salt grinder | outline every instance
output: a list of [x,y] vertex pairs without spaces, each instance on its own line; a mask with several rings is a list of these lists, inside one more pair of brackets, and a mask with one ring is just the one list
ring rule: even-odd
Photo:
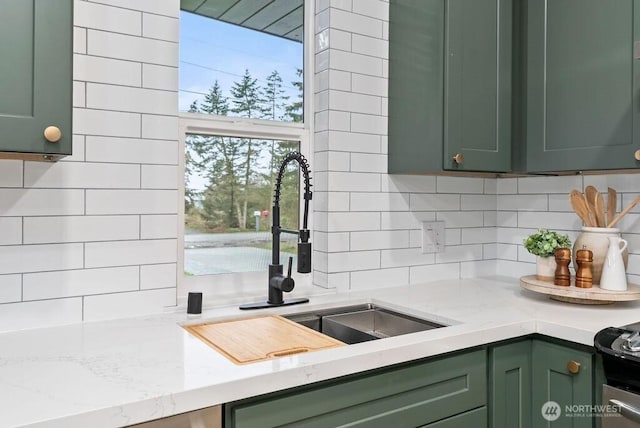
[[593,253],[584,246],[584,247],[576,252],[576,262],[578,266],[576,273],[576,279],[575,283],[576,287],[585,288],[591,288],[593,281],[592,271],[591,267],[593,262]]
[[555,255],[556,267],[554,279],[554,284],[560,286],[569,286],[570,284],[571,277],[569,268],[569,264],[571,260],[571,250],[568,248],[559,248],[555,250]]

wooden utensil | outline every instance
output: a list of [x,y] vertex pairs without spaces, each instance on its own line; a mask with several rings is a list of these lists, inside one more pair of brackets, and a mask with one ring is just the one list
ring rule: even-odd
[[571,205],[574,211],[580,218],[587,227],[592,226],[586,201],[583,194],[579,191],[574,189],[570,192],[569,197]]
[[597,227],[606,227],[605,213],[604,200],[601,193],[597,192],[595,196],[595,208],[594,210],[596,222]]
[[609,224],[606,226],[610,228],[612,227],[637,205],[640,201],[640,195],[639,195],[626,207],[611,221],[610,220]]
[[589,211],[592,222],[592,226],[597,226],[597,223],[595,211],[595,204],[596,196],[598,192],[594,186],[590,185],[585,187],[584,195],[587,202],[587,207]]
[[607,194],[607,223],[610,223],[614,218],[617,206],[617,191],[609,186]]

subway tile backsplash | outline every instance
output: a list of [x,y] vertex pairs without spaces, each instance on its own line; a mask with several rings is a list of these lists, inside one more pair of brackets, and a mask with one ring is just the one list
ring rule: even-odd
[[[76,0],[74,39],[74,116],[73,155],[53,164],[0,159],[0,331],[153,313],[176,304],[178,235],[178,162],[179,156],[177,106],[179,0]],[[640,175],[631,174],[586,176],[499,178],[386,175],[387,147],[388,0],[316,0],[315,106],[313,174],[314,283],[340,292],[498,274],[515,277],[534,272],[534,258],[522,248],[522,239],[541,226],[568,233],[574,240],[581,227],[568,202],[569,190],[592,184],[604,191],[609,185],[620,192],[618,209],[630,202],[640,188]],[[619,223],[630,250],[629,280],[640,282],[640,207]],[[445,221],[446,249],[441,253],[422,253],[422,223],[426,221]]]

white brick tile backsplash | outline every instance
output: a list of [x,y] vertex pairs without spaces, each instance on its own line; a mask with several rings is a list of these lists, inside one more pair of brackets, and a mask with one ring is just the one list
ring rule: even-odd
[[74,27],[73,36],[73,53],[86,54],[87,46],[86,42],[87,38],[87,30],[83,28]]
[[74,108],[73,113],[73,134],[82,134],[120,137],[140,137],[140,114],[78,108]]
[[388,53],[389,49],[388,42],[379,37],[370,37],[357,34],[353,34],[352,39],[352,51],[356,53],[368,55],[380,58],[388,59]]
[[22,217],[0,217],[0,245],[13,245],[22,243]]
[[425,211],[429,210],[438,211],[456,211],[460,210],[460,194],[426,194],[412,193],[410,199],[410,204],[411,210],[418,211]]
[[[330,64],[331,68],[348,72],[352,72],[374,76],[382,77],[383,71],[382,59],[356,53],[348,52],[337,50],[329,50],[327,66]],[[325,68],[320,67],[319,71]],[[322,63],[317,65],[323,66]]]
[[516,194],[518,191],[518,178],[502,178],[496,180],[496,194]]
[[330,10],[326,9],[318,9],[318,13],[316,13],[314,25],[315,25],[315,32],[316,34],[321,32],[329,27],[330,17]]
[[89,243],[85,244],[85,268],[99,267],[121,266],[145,264],[168,263],[176,262],[177,258],[177,243],[175,239],[167,239],[163,240],[127,241]]
[[421,228],[421,223],[425,221],[435,221],[436,214],[433,212],[422,212],[418,211],[406,212],[384,212],[384,211],[380,213],[381,215],[381,229],[385,230],[402,229],[417,229]]
[[397,175],[383,175],[381,189],[384,192],[397,192],[420,193],[435,193],[436,187],[436,177],[432,176]]
[[328,233],[327,240],[327,252],[338,252],[349,251],[350,240],[348,232],[341,232],[335,233]]
[[351,73],[351,87],[353,92],[379,96],[383,97],[387,97],[388,93],[388,86],[387,79],[380,77],[371,76],[362,74]]
[[[570,201],[568,195],[558,194],[550,194],[548,195],[544,195],[548,197],[548,211],[556,211],[573,212]],[[606,197],[605,199],[605,208],[606,206]],[[538,211],[545,211],[542,209]]]
[[177,211],[177,191],[173,190],[86,190],[86,206],[87,214],[91,215],[108,214],[175,214]]
[[82,242],[99,241],[124,240],[138,239],[140,234],[139,220],[138,216],[64,216],[58,217],[41,216],[24,218],[24,244],[47,243]]
[[342,9],[347,11],[351,11],[352,9],[352,0],[330,0],[330,6],[333,8]]
[[[538,195],[534,194],[526,195],[501,195],[503,194],[497,196],[497,209],[503,211],[545,211],[549,208],[548,197],[546,194],[542,194]],[[564,198],[568,201],[568,198]]]
[[159,140],[137,139],[92,136],[86,136],[86,160],[95,162],[99,161],[106,162],[154,164],[162,164],[177,165],[178,161],[178,142],[170,140]]
[[125,317],[139,316],[158,312],[159,308],[166,307],[175,306],[176,302],[176,291],[172,288],[163,288],[165,289],[147,290],[135,292],[108,294],[96,296],[88,296],[84,298],[84,321],[93,321]]
[[13,275],[0,275],[0,303],[5,303],[16,302],[21,301],[22,297],[22,277],[18,274]]
[[352,0],[352,12],[364,15],[384,21],[388,21],[389,17],[389,3],[381,0]]
[[582,189],[583,187],[582,176],[563,176],[559,177],[532,177],[518,178],[518,193],[522,194],[537,193],[559,193],[568,195],[572,189]]
[[350,285],[352,290],[361,290],[405,285],[409,284],[409,267],[401,267],[399,268],[382,269],[366,271],[357,271],[351,273],[351,281]]
[[352,36],[350,32],[343,31],[336,29],[332,28],[325,30],[327,35],[328,33],[329,41],[328,46],[332,48],[347,51],[351,51]]
[[86,90],[86,86],[85,82],[80,82],[74,81],[72,88],[72,107],[86,107],[86,96],[85,98]]
[[355,251],[353,252],[336,252],[328,254],[328,267],[332,273],[337,272],[354,271],[361,270],[376,269],[380,268],[380,251]]
[[382,154],[353,153],[351,155],[351,171],[356,172],[372,172],[387,173],[387,156]]
[[331,27],[348,32],[380,38],[382,37],[382,21],[366,16],[348,12],[338,9],[332,8],[330,11],[330,17],[329,19]]
[[142,137],[151,139],[174,140],[178,140],[178,121],[177,117],[152,115],[142,114]]
[[157,14],[143,13],[142,20],[142,35],[145,37],[164,40],[177,43],[179,40],[179,20],[175,18],[158,15]]
[[84,191],[75,189],[71,190],[63,189],[6,189],[0,188],[0,216],[27,216],[50,215],[79,215],[84,213]]
[[407,211],[409,207],[409,194],[387,193],[351,193],[350,206],[351,211]]
[[490,276],[496,276],[496,265],[495,261],[491,260],[486,260],[482,261],[462,262],[460,264],[460,278],[474,278]]
[[142,64],[142,86],[146,88],[160,89],[174,92],[178,84],[178,68],[174,67],[170,67],[151,64]]
[[445,247],[445,251],[441,253],[436,253],[436,263],[445,263],[466,261],[479,260],[483,260],[482,245],[477,244],[475,245],[469,245],[449,246]]
[[0,160],[0,187],[21,187],[23,184],[23,162],[18,160]]
[[350,113],[343,111],[327,110],[327,129],[341,131],[348,131],[351,126],[351,122]]
[[178,220],[176,215],[144,215],[140,217],[141,239],[177,238],[178,230]]
[[87,85],[87,107],[96,109],[111,110],[130,112],[137,112],[168,115],[175,114],[178,97],[177,92],[118,86],[89,83]]
[[107,57],[140,62],[171,66],[176,66],[178,57],[178,44],[176,43],[153,39],[149,39],[132,36],[89,29],[87,35],[87,53],[91,55]]
[[480,244],[490,242],[494,242],[497,236],[497,232],[496,228],[490,227],[480,227],[476,228],[465,228],[461,229],[461,244]]
[[376,134],[385,135],[387,134],[387,118],[383,116],[379,116],[367,114],[351,113],[351,131],[356,132],[361,132],[363,133],[368,132]]
[[0,246],[0,274],[6,274],[45,271],[72,269],[83,268],[83,244],[50,244],[48,245],[38,245],[4,246]]
[[396,231],[373,231],[351,232],[350,237],[350,250],[355,251],[381,249],[406,248],[409,246],[409,232],[405,230],[398,230]]
[[158,14],[177,18],[179,15],[179,10],[177,0],[137,0],[133,2],[130,0],[89,0],[90,2],[97,3],[106,4],[119,7]]
[[375,134],[367,133],[343,132],[335,130],[331,130],[328,134],[328,149],[332,150],[350,152],[380,153],[380,136]]
[[470,210],[491,210],[495,211],[496,207],[496,195],[489,195],[485,194],[481,195],[475,195],[461,194],[461,208],[463,211]]
[[385,268],[405,266],[412,266],[433,264],[435,261],[435,253],[427,253],[423,254],[419,248],[403,248],[399,249],[381,250],[381,267]]
[[145,265],[140,266],[140,283],[141,289],[152,289],[176,287],[177,273],[177,266],[174,262],[169,264]]
[[497,211],[497,225],[503,227],[517,227],[517,212],[507,211],[506,212],[502,211]]
[[553,212],[518,212],[518,226],[528,228],[541,228],[561,230],[580,230],[582,223],[578,216],[572,212],[571,213]]
[[82,321],[82,297],[15,303],[3,304],[0,311],[0,332],[36,328],[44,326],[52,327],[53,326],[76,323]]
[[63,297],[68,297],[131,291],[139,289],[139,266],[129,266],[127,267],[72,270],[25,274],[23,281],[23,297],[24,301],[33,300],[39,300]]
[[118,85],[133,86],[141,86],[141,64],[136,62],[128,61],[85,55],[74,55],[73,60],[73,71],[74,79],[89,82],[94,82]]
[[169,165],[142,165],[141,170],[141,187],[147,189],[175,189],[180,178],[177,166]]
[[96,29],[139,36],[142,34],[141,22],[142,20],[141,13],[137,11],[95,3],[79,1],[74,3],[74,25],[87,28]]
[[328,215],[328,226],[330,231],[341,232],[348,231],[380,230],[380,213],[360,212],[336,212],[330,212]]
[[444,263],[442,264],[416,266],[410,267],[410,284],[413,284],[439,281],[451,279],[458,279],[460,276],[460,263]]
[[518,259],[518,245],[514,244],[502,244],[498,243],[496,250],[497,254],[496,255],[498,259],[507,260],[514,260],[514,261]]
[[329,90],[329,109],[354,112],[377,115],[381,114],[381,102],[380,97],[349,92],[333,90]]
[[327,85],[327,89],[337,90],[342,91],[351,91],[351,77],[352,73],[344,71],[336,70],[327,70],[327,77],[328,80]]
[[64,157],[61,161],[64,162],[80,162],[85,161],[85,135],[72,135],[72,155]]
[[25,162],[25,187],[40,188],[139,188],[140,182],[140,168],[136,165],[128,165],[97,163],[65,162],[52,163],[34,162]]
[[438,193],[476,193],[481,194],[484,190],[484,184],[482,179],[461,177],[456,177],[438,176],[436,179],[436,187]]
[[380,191],[380,180],[377,174],[349,172],[328,172],[328,191],[360,191],[364,192],[371,191]]

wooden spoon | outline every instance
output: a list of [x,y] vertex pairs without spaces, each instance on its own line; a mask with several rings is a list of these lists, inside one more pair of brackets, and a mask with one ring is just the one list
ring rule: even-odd
[[586,201],[583,194],[579,191],[574,189],[570,192],[569,197],[571,205],[574,211],[580,218],[587,227],[592,226]]
[[616,216],[607,226],[608,228],[612,227],[630,211],[640,202],[640,195],[638,195],[635,199]]
[[595,196],[595,208],[594,210],[596,222],[597,227],[606,227],[605,212],[604,201],[601,193],[597,192]]
[[607,222],[611,222],[614,218],[617,206],[617,191],[609,186],[607,196]]

